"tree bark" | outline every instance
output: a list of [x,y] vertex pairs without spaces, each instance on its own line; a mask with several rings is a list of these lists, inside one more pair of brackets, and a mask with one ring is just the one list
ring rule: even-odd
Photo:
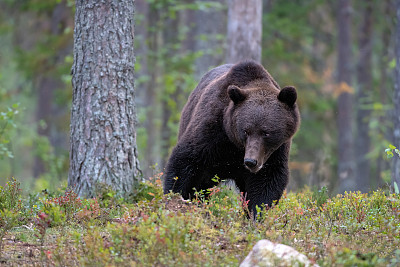
[[338,14],[337,18],[338,32],[338,57],[337,66],[339,90],[338,103],[338,114],[337,118],[338,132],[338,165],[339,187],[340,192],[355,190],[354,173],[353,142],[352,129],[352,117],[353,99],[351,89],[351,75],[352,71],[351,64],[352,57],[351,48],[351,16],[352,8],[349,0],[338,0]]
[[372,53],[372,0],[367,0],[363,2],[364,8],[362,22],[359,32],[359,57],[357,69],[357,74],[358,88],[356,97],[357,101],[356,124],[357,133],[355,141],[355,150],[356,168],[355,177],[357,189],[363,192],[367,192],[371,189],[370,174],[370,163],[367,155],[370,151],[369,121],[371,114],[370,108],[372,93],[372,67],[371,63]]
[[261,63],[261,47],[262,25],[262,0],[251,0],[247,1],[239,0],[228,0],[228,18],[227,41],[227,55],[226,59],[227,63],[237,63],[238,61],[251,59]]
[[[395,30],[395,37],[396,41],[395,50],[396,61],[395,76],[394,105],[394,114],[393,118],[394,130],[394,145],[399,148],[400,146],[400,0],[396,0],[395,5],[396,3],[396,12],[397,24]],[[396,154],[393,158],[392,175],[392,181],[397,183],[400,188],[400,158]]]
[[136,143],[136,122],[134,86],[134,54],[133,50],[134,32],[134,0],[106,0],[102,1],[88,0],[76,0],[76,7],[74,37],[74,62],[72,68],[73,99],[71,117],[71,128],[70,167],[68,184],[73,187],[80,196],[94,196],[96,183],[105,183],[117,191],[123,193],[131,192],[140,174]]

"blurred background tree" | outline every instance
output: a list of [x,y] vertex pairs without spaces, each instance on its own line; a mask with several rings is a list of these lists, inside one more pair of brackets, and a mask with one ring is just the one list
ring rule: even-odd
[[338,167],[339,191],[342,193],[347,190],[355,190],[356,186],[354,176],[355,171],[354,152],[354,141],[355,137],[353,131],[353,111],[354,103],[357,99],[353,97],[354,93],[353,85],[353,67],[352,46],[353,42],[351,33],[353,10],[352,1],[348,0],[339,0],[336,4],[336,9],[337,29],[338,33],[337,40],[337,77],[336,94],[338,95],[337,104],[337,121],[338,141],[337,145],[338,161]]
[[[345,1],[299,0],[263,0],[260,12],[262,21],[261,62],[280,84],[293,84],[298,90],[302,121],[301,129],[294,139],[291,155],[291,181],[288,189],[295,190],[305,185],[320,187],[325,186],[336,192],[355,189],[365,191],[391,183],[391,162],[387,161],[383,152],[389,143],[399,147],[394,137],[394,124],[400,116],[394,106],[395,70],[396,66],[395,45],[396,6],[394,0]],[[66,182],[68,176],[69,124],[72,96],[70,68],[72,63],[74,0],[6,0],[0,3],[0,114],[18,110],[4,131],[6,135],[1,135],[6,116],[0,116],[0,140],[9,153],[0,154],[0,184],[8,177],[16,176],[26,187],[40,189],[51,188]],[[171,149],[176,141],[180,112],[188,96],[204,73],[215,66],[226,63],[226,57],[230,42],[228,12],[236,1],[220,0],[211,1],[181,0],[136,0],[135,65],[135,80],[138,121],[137,141],[141,166],[146,178],[162,171]],[[346,27],[344,42],[341,23],[347,22],[339,17],[341,8],[348,2],[344,12],[352,18]],[[352,168],[346,184],[339,179],[343,164]],[[344,137],[353,139],[350,143],[341,141]],[[340,156],[350,150],[354,151],[344,158]],[[347,49],[343,58],[342,45]],[[342,107],[344,94],[346,109]]]
[[[395,36],[395,62],[397,63],[395,69],[395,80],[394,105],[393,115],[394,127],[394,138],[395,146],[400,147],[400,137],[400,63],[399,65],[400,57],[400,22],[399,24],[400,18],[400,1],[396,0],[395,5],[396,14],[397,18],[396,29],[394,34]],[[398,184],[396,185],[400,185],[400,157],[395,157],[394,162],[392,168],[392,180]]]
[[262,0],[256,0],[244,1],[240,0],[228,0],[228,15],[226,59],[226,63],[234,64],[240,61],[250,59],[261,63],[261,58],[262,18]]

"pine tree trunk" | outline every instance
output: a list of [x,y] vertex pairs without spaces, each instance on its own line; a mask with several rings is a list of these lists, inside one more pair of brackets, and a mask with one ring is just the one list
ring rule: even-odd
[[[393,118],[394,128],[394,145],[399,148],[400,146],[400,0],[396,0],[396,10],[397,24],[395,30],[395,37],[396,41],[395,50],[396,62],[395,75],[395,79],[394,104],[394,114]],[[400,158],[396,154],[393,159],[394,159],[392,170],[392,181],[397,183],[400,188]]]
[[357,190],[363,192],[367,192],[371,189],[370,174],[370,163],[367,155],[370,151],[369,123],[371,114],[370,109],[372,89],[372,67],[371,63],[372,57],[372,4],[371,0],[367,0],[362,3],[365,5],[363,12],[363,18],[359,33],[359,57],[357,69],[357,74],[358,88],[356,97],[357,101],[356,124],[357,133],[355,141],[355,148],[356,170],[355,175]]
[[250,59],[261,62],[261,47],[262,25],[262,0],[250,0],[246,1],[240,0],[228,0],[228,19],[227,42],[228,45],[227,50],[227,56],[226,63],[237,63],[238,61]]
[[339,187],[340,192],[355,190],[354,173],[353,143],[352,128],[352,111],[353,99],[352,94],[349,88],[351,88],[351,75],[352,71],[351,64],[352,57],[351,48],[351,16],[352,8],[350,4],[350,0],[338,0],[338,14],[337,18],[338,28],[338,60],[337,64],[339,90],[338,105],[338,114],[337,118],[338,132],[338,165]]
[[69,186],[73,186],[78,195],[93,196],[96,184],[101,183],[109,185],[115,190],[122,193],[131,192],[140,174],[136,144],[136,121],[134,87],[134,54],[133,50],[134,32],[134,6],[132,0],[107,0],[103,1],[87,0],[76,0],[76,6],[74,40],[74,62],[72,68],[73,99],[71,117],[71,140],[70,155]]

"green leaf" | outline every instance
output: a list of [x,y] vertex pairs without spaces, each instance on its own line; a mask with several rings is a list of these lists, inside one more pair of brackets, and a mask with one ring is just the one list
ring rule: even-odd
[[377,102],[373,104],[373,109],[376,110],[383,110],[383,104],[378,102]]
[[396,149],[396,147],[391,144],[389,144],[389,148],[392,149]]
[[389,63],[389,68],[394,69],[396,66],[396,61],[394,57]]

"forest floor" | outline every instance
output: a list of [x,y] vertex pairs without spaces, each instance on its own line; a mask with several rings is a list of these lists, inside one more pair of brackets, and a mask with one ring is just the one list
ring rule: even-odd
[[300,192],[285,194],[279,204],[266,212],[255,222],[248,219],[244,209],[246,200],[234,190],[226,187],[216,187],[210,190],[210,199],[204,200],[200,192],[196,200],[186,202],[178,195],[163,195],[159,178],[139,185],[134,197],[122,198],[104,186],[95,199],[79,199],[72,190],[64,189],[50,194],[46,191],[28,196],[21,192],[17,181],[11,180],[4,188],[0,186],[0,266],[189,266],[238,266],[248,254],[257,241],[264,239],[288,245],[306,255],[311,261],[323,266],[400,266],[400,195],[381,191],[374,191],[364,195],[359,192],[347,193],[330,197],[326,189],[314,190],[305,189]]

